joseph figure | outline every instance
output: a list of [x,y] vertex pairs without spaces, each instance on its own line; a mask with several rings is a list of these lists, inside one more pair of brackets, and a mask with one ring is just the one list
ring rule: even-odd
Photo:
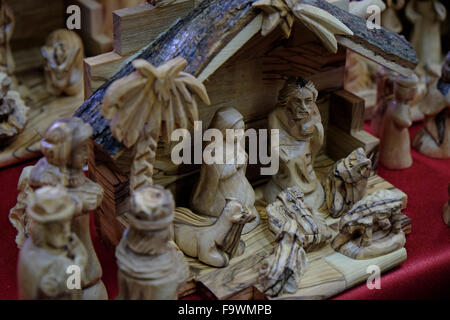
[[281,191],[294,186],[298,186],[305,196],[305,204],[314,209],[318,209],[324,202],[324,191],[317,177],[313,167],[314,161],[323,143],[324,131],[316,101],[318,93],[313,83],[300,78],[289,78],[280,91],[277,108],[269,115],[268,122],[269,129],[279,129],[279,146],[280,168],[278,172],[265,187],[264,196],[268,203],[275,201],[276,197]]

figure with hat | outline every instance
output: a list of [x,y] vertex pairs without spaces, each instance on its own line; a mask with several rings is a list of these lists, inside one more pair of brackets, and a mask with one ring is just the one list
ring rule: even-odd
[[304,193],[306,205],[317,210],[324,203],[324,191],[317,177],[313,167],[314,161],[323,143],[324,135],[324,130],[318,108],[316,104],[318,93],[313,83],[300,78],[289,78],[279,93],[277,108],[268,117],[268,129],[279,129],[279,142],[280,168],[278,172],[265,187],[264,194],[265,199],[268,203],[272,203],[280,192],[290,187],[297,186]]
[[[221,131],[223,139],[220,143],[223,148],[223,154],[227,162],[209,164],[204,162],[202,165],[199,180],[191,196],[191,208],[198,214],[210,217],[218,218],[225,207],[227,198],[235,199],[245,206],[246,209],[257,218],[244,226],[243,233],[247,233],[256,227],[259,223],[259,215],[255,207],[255,193],[251,185],[246,177],[246,171],[248,160],[248,156],[245,150],[245,135],[236,136],[236,139],[226,139],[226,131],[229,129],[244,131],[245,127],[243,117],[235,108],[229,107],[218,109],[211,122],[209,128],[214,128]],[[233,149],[233,159],[228,159],[230,155],[226,153]]]
[[380,162],[386,167],[390,169],[404,169],[410,167],[412,163],[409,132],[408,129],[412,124],[411,112],[410,107],[410,103],[414,98],[417,92],[418,78],[414,73],[410,77],[396,76],[394,87],[394,98],[388,102],[382,125],[380,132]]
[[86,270],[86,282],[82,285],[86,289],[83,293],[86,299],[107,299],[106,288],[101,280],[102,270],[93,246],[90,234],[89,221],[89,211],[96,209],[101,203],[103,196],[103,188],[86,177],[83,168],[87,163],[90,152],[90,138],[93,132],[91,127],[78,118],[67,118],[55,121],[47,130],[41,142],[41,150],[44,156],[32,167],[25,167],[19,180],[19,191],[18,202],[15,207],[11,209],[9,218],[11,222],[18,230],[18,236],[16,242],[20,248],[27,235],[30,222],[25,210],[29,204],[29,198],[33,196],[33,191],[44,186],[55,186],[59,185],[66,188],[68,192],[77,202],[77,208],[72,223],[72,229],[84,244],[88,254],[88,260]]
[[81,286],[77,288],[68,287],[69,267],[76,266],[80,269],[80,278],[85,274],[85,269],[88,257],[86,250],[77,235],[71,231],[71,224],[73,216],[76,211],[76,202],[62,186],[54,187],[47,186],[36,190],[34,197],[27,209],[27,213],[32,222],[31,234],[25,242],[20,252],[18,265],[19,299],[62,299],[77,300],[83,298]]
[[170,240],[173,236],[174,202],[171,192],[159,186],[151,186],[136,190],[131,197],[131,207],[128,214],[129,228],[125,230],[122,238],[116,249],[116,254],[118,269],[119,294],[117,299],[144,300],[177,299],[177,289],[188,279],[189,271],[188,266],[183,254]]

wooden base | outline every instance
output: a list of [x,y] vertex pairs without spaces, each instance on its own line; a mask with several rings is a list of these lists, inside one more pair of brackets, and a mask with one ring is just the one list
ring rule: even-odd
[[[218,268],[210,267],[201,263],[196,259],[187,257],[190,267],[191,274],[190,279],[179,291],[179,298],[196,292],[205,298],[220,299],[262,299],[266,298],[257,285],[258,271],[262,261],[276,245],[273,234],[268,230],[267,216],[265,212],[265,202],[257,200],[256,206],[261,216],[260,225],[248,234],[241,236],[247,245],[243,255],[233,258],[228,266],[224,268]],[[309,266],[306,272],[300,280],[299,289],[295,294],[283,295],[276,299],[325,299],[337,294],[362,282],[368,278],[370,274],[366,272],[369,265],[378,265],[383,272],[401,264],[406,258],[406,250],[403,248],[384,256],[367,260],[354,260],[334,251],[329,244],[327,246],[318,251],[308,253]],[[380,177],[374,174],[369,180],[367,194],[383,189],[395,190],[401,194],[404,201],[403,207],[406,207],[407,196]],[[333,161],[322,153],[316,161],[316,171],[319,177],[323,177],[332,165]],[[109,222],[109,228],[116,229],[115,234],[120,233],[127,227],[128,223],[125,216],[121,215],[115,222]],[[333,238],[336,233],[339,219],[326,218],[327,223],[332,230]],[[410,219],[405,216],[403,225],[405,233],[410,233]],[[114,239],[105,238],[103,232],[102,237],[112,249],[115,245]],[[101,219],[103,215],[98,211],[96,219]],[[257,198],[260,193],[257,187],[256,192]]]
[[40,155],[40,143],[43,134],[52,122],[58,119],[72,116],[75,111],[83,102],[83,92],[75,96],[70,97],[66,96],[58,97],[50,96],[45,89],[45,84],[43,72],[37,70],[21,73],[16,76],[19,81],[29,94],[29,99],[23,97],[30,109],[28,122],[23,132],[15,138],[13,142],[0,151],[0,168],[16,163],[24,161]]

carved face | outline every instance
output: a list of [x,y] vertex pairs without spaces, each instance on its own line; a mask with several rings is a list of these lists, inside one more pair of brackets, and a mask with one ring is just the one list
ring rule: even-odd
[[395,93],[396,98],[402,101],[409,102],[407,101],[412,101],[415,97],[417,92],[417,88],[415,87],[409,87],[411,88],[403,87],[398,87]]
[[62,248],[68,245],[71,240],[71,220],[64,220],[66,221],[61,221],[49,223],[44,225],[45,243],[49,246],[55,248]]
[[85,141],[81,142],[72,150],[71,155],[70,163],[69,164],[72,168],[81,169],[88,163],[89,156],[90,150],[90,146],[89,139]]
[[64,43],[60,42],[58,42],[54,44],[54,58],[55,62],[59,65],[63,64],[67,57],[65,48]]
[[314,94],[308,88],[304,87],[295,91],[295,93],[288,97],[287,104],[286,106],[295,120],[309,119],[311,117],[313,108],[315,104]]
[[355,151],[350,156],[348,163],[348,167],[354,177],[358,176],[366,178],[370,175],[371,169],[371,161],[367,158],[363,152],[363,151],[359,152]]
[[230,200],[227,204],[224,209],[230,218],[231,223],[236,224],[245,224],[253,220],[257,217],[249,211],[247,207],[243,206],[240,202],[235,200]]

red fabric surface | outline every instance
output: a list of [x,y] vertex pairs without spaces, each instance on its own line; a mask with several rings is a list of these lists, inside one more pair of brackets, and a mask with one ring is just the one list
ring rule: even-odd
[[[450,228],[443,223],[442,216],[442,206],[448,200],[447,185],[450,181],[450,160],[440,160],[428,158],[412,150],[414,162],[412,167],[404,170],[387,170],[380,165],[378,174],[408,194],[408,204],[405,212],[412,220],[412,233],[407,236],[406,246],[408,258],[401,266],[384,274],[381,278],[381,290],[369,290],[364,283],[339,295],[335,299],[404,299],[427,298],[450,298]],[[32,165],[34,161],[0,170],[0,192],[1,196],[0,207],[0,271],[0,299],[17,299],[16,269],[18,252],[14,241],[15,231],[8,219],[9,209],[15,205],[17,193],[16,187],[22,168],[26,165]],[[118,293],[116,275],[117,270],[114,255],[105,248],[93,232],[93,239],[95,248],[103,268],[103,280],[106,286],[110,297],[114,298]],[[411,138],[422,126],[416,125],[410,129]],[[197,295],[192,295],[187,299],[199,299]]]

